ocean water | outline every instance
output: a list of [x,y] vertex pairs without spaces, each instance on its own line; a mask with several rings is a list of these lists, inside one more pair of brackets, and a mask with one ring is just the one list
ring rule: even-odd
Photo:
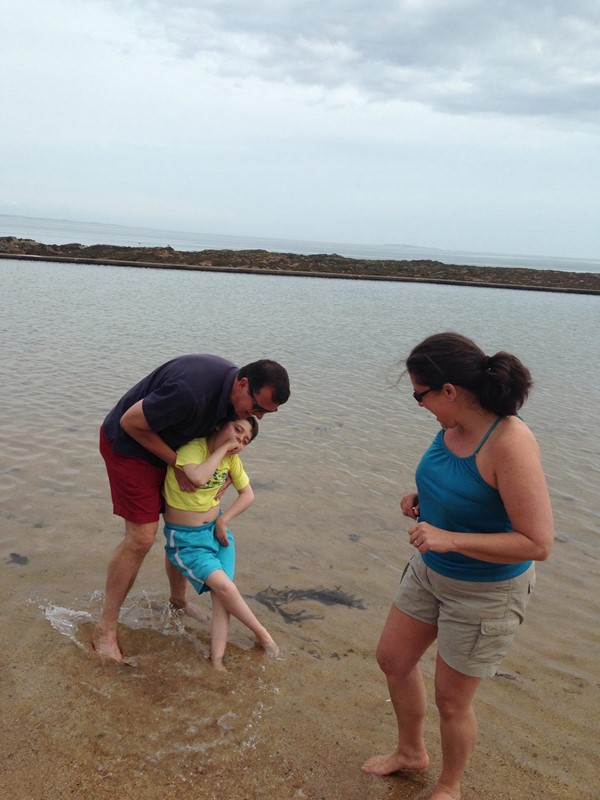
[[[366,783],[358,767],[366,757],[394,744],[394,727],[384,682],[373,653],[395,587],[411,550],[398,505],[401,494],[412,488],[415,465],[436,431],[436,421],[414,402],[401,363],[414,344],[432,332],[452,328],[475,338],[489,354],[503,348],[516,353],[531,369],[536,384],[522,414],[539,440],[555,513],[557,540],[551,559],[538,567],[538,585],[526,620],[498,678],[485,683],[479,694],[480,744],[469,779],[473,797],[485,797],[490,781],[498,781],[498,798],[539,796],[592,798],[598,771],[598,640],[597,607],[600,447],[596,431],[600,399],[598,298],[588,296],[463,287],[158,270],[6,260],[0,261],[2,377],[0,388],[0,566],[3,590],[3,653],[11,681],[1,706],[12,751],[31,752],[32,730],[40,764],[52,764],[57,794],[10,790],[15,798],[67,796],[84,780],[89,796],[112,787],[106,797],[159,797],[170,787],[189,788],[190,775],[210,776],[216,796],[389,799],[390,782]],[[243,456],[258,499],[235,524],[238,586],[282,647],[282,661],[265,665],[242,626],[232,625],[230,675],[221,683],[207,666],[208,627],[174,617],[168,610],[160,541],[149,554],[121,615],[123,645],[135,664],[128,673],[99,669],[89,646],[90,629],[99,612],[107,562],[120,536],[120,521],[112,516],[107,482],[97,447],[98,425],[120,395],[159,363],[184,352],[215,352],[241,364],[262,357],[276,358],[290,370],[293,396],[285,407],[261,423],[260,435]],[[428,729],[434,763],[439,763],[434,713],[430,707]],[[319,588],[334,592],[340,601],[326,606],[309,593]],[[432,690],[433,654],[424,660],[425,679]],[[500,794],[515,776],[524,793]],[[268,591],[276,592],[277,603],[263,604]],[[398,787],[398,799],[415,795]],[[42,766],[30,780],[43,780]]]
[[370,245],[346,243],[216,235],[204,233],[149,229],[149,228],[4,215],[0,214],[0,236],[13,236],[32,239],[46,244],[65,244],[75,242],[86,245],[109,244],[128,246],[171,246],[174,250],[191,251],[210,249],[230,249],[234,250],[261,249],[272,252],[286,252],[305,255],[334,253],[342,256],[361,259],[420,260],[435,260],[448,264],[501,267],[513,267],[595,273],[600,271],[600,259],[576,259],[456,251],[399,244]]

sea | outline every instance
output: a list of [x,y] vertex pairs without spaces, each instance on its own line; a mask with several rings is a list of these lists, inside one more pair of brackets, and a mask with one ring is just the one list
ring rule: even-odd
[[[0,263],[2,376],[0,387],[0,563],[3,621],[0,644],[3,689],[0,700],[5,761],[2,780],[12,798],[137,797],[350,798],[412,798],[432,784],[433,777],[374,779],[360,773],[362,760],[395,746],[395,729],[385,682],[373,655],[395,588],[411,552],[399,497],[413,488],[415,465],[437,431],[437,421],[415,402],[402,363],[413,346],[430,333],[455,329],[475,339],[489,355],[503,349],[516,353],[531,370],[535,384],[522,413],[539,443],[555,514],[556,542],[550,559],[538,566],[537,586],[524,623],[498,677],[485,682],[478,692],[479,744],[467,774],[467,798],[594,798],[599,774],[600,648],[598,613],[600,442],[596,433],[600,403],[600,304],[596,296],[457,286],[143,269],[2,259]],[[293,394],[287,404],[262,421],[260,434],[243,455],[257,501],[235,524],[238,587],[281,647],[281,659],[267,664],[244,627],[232,624],[228,674],[218,677],[208,664],[209,624],[174,615],[169,607],[160,537],[145,561],[121,615],[121,636],[128,667],[100,664],[90,648],[90,633],[100,611],[107,563],[121,536],[121,521],[112,515],[109,489],[97,445],[98,425],[122,393],[160,363],[185,352],[217,353],[239,364],[268,356],[289,370]],[[178,250],[217,246],[209,237],[139,229],[0,216],[0,234],[59,243],[169,244]],[[434,776],[440,762],[433,682],[434,648],[422,660],[429,697],[426,729]],[[220,239],[220,245],[311,252],[310,243]],[[197,602],[208,613],[206,597]]]

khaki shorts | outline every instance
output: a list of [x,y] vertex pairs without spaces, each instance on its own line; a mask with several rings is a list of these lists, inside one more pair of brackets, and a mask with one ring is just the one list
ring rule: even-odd
[[494,676],[524,617],[525,609],[535,584],[535,564],[531,565],[525,572],[515,578],[494,582],[471,582],[448,578],[428,568],[418,553],[411,560],[405,570],[393,602],[397,608],[412,617],[438,628],[437,641],[438,653],[448,665],[462,674],[480,678]]

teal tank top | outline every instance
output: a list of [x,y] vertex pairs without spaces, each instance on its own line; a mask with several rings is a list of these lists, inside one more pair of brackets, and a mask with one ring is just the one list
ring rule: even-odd
[[[416,480],[420,513],[419,520],[445,530],[467,533],[490,533],[509,532],[513,530],[498,490],[489,485],[481,476],[476,464],[476,456],[500,420],[500,416],[490,427],[472,455],[465,457],[458,457],[447,448],[444,442],[444,429],[440,430],[419,463],[416,472]],[[531,561],[521,562],[514,564],[500,564],[483,561],[458,553],[439,553],[427,552],[422,556],[426,565],[434,571],[451,578],[468,581],[499,581],[517,576],[529,568]]]

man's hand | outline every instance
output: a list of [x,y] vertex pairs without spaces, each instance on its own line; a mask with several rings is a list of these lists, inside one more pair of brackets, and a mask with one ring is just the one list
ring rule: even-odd
[[227,526],[223,519],[222,515],[220,515],[215,522],[215,536],[221,545],[228,547],[230,543],[227,537]]
[[174,474],[178,484],[181,491],[186,492],[194,492],[197,488],[187,476],[183,470],[178,467],[174,467]]

